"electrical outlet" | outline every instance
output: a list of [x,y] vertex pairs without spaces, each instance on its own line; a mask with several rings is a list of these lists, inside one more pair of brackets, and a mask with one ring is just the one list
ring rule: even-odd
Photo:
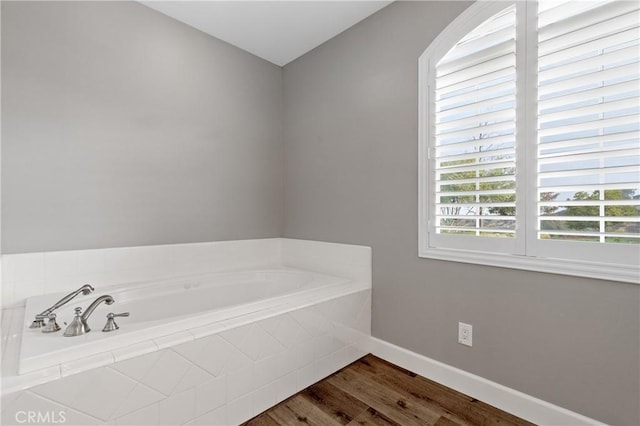
[[468,346],[472,347],[472,325],[459,322],[458,327],[458,343]]

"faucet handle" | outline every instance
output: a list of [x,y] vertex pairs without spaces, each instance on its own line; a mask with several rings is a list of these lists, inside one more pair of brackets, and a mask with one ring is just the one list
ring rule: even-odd
[[41,318],[38,316],[36,316],[36,318],[29,327],[30,329],[39,328],[45,327],[45,323],[43,318]]
[[127,317],[131,314],[129,312],[125,312],[123,313],[117,313],[119,314],[109,313],[107,315],[107,322],[104,327],[102,331],[104,332],[108,332],[113,331],[119,329],[119,327],[116,323],[114,319],[114,317]]
[[59,325],[57,324],[56,319],[56,314],[52,313],[48,315],[48,322],[44,328],[43,326],[41,331],[44,333],[50,333],[59,331],[61,329]]
[[72,337],[82,335],[87,332],[81,318],[82,312],[82,307],[75,307],[75,316],[70,324],[68,325],[63,334],[64,337]]

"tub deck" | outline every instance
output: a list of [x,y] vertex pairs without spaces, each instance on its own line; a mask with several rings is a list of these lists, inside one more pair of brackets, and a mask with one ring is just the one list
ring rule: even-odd
[[[28,327],[36,313],[58,300],[63,294],[41,296],[28,300],[26,308],[3,309],[2,326],[3,341],[2,394],[26,388],[80,372],[156,351],[255,321],[272,317],[300,308],[347,295],[370,288],[369,284],[324,274],[284,267],[276,270],[245,271],[234,273],[220,273],[203,276],[174,279],[158,283],[143,283],[98,289],[90,295],[79,297],[57,311],[61,331],[49,334]],[[247,273],[258,279],[251,282],[257,285],[268,285],[274,281],[264,277],[283,275],[296,275],[307,279],[307,283],[290,282],[272,296],[263,294],[261,299],[251,301],[245,300],[237,294],[230,295],[237,302],[225,307],[212,304],[208,308],[201,303],[205,295],[211,296],[209,290],[228,293],[236,285],[246,283]],[[87,305],[101,294],[111,294],[117,302],[111,306],[101,305],[90,318],[91,332],[83,336],[63,337],[64,323],[70,321],[74,307]],[[163,299],[165,303],[195,290],[198,311],[189,315],[179,309],[168,312],[156,312],[160,306],[151,306],[136,319],[136,313],[141,311],[140,301],[155,287],[155,296]],[[107,312],[117,313],[130,309],[132,317],[119,319],[120,330],[108,333],[101,332]],[[161,317],[153,317],[154,311]]]

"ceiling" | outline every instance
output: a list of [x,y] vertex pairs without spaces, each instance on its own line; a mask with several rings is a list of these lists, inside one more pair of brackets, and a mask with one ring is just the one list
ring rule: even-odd
[[368,0],[346,1],[308,1],[304,0],[292,1],[193,1],[189,0],[175,1],[157,1],[149,0],[141,3],[164,14],[280,66],[285,65],[391,3],[391,1],[374,1]]

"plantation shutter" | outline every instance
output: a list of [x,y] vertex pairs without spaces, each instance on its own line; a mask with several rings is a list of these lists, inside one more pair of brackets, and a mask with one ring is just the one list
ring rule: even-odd
[[435,207],[433,228],[437,235],[467,235],[487,237],[514,237],[516,229],[516,165],[515,116],[516,94],[516,14],[514,5],[495,15],[462,38],[435,66],[435,122],[433,131],[435,138],[434,162],[435,176]]
[[553,1],[540,1],[538,13],[538,197],[538,239],[611,243],[640,243],[640,89],[638,2],[616,1]]

